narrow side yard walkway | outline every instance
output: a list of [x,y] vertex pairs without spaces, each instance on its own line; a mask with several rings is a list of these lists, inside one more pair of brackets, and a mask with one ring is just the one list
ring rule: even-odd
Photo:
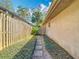
[[43,36],[37,36],[37,41],[34,53],[32,59],[53,59],[45,48],[44,40]]
[[67,53],[67,52],[56,43],[47,36],[35,36],[35,37],[31,39],[27,42],[26,40],[19,42],[7,48],[0,52],[0,59],[74,59],[71,55]]

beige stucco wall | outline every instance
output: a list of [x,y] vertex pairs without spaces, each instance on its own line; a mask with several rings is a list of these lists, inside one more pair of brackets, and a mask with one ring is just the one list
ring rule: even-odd
[[64,10],[50,21],[50,27],[48,22],[46,25],[46,34],[61,46],[72,55],[75,59],[79,59],[79,0],[75,0],[71,5]]

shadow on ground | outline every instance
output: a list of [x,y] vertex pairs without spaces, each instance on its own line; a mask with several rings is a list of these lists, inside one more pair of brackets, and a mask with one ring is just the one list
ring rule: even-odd
[[32,54],[35,46],[36,40],[34,37],[32,40],[30,40],[27,44],[26,43],[22,49],[21,47],[21,50],[11,59],[31,59]]
[[44,39],[46,48],[52,57],[52,58],[57,59],[74,59],[70,54],[61,47],[55,42],[48,37],[46,36],[44,37],[45,41]]

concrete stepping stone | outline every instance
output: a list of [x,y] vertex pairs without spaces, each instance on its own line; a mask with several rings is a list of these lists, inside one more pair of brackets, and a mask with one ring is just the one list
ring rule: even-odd
[[41,57],[37,56],[39,57],[34,57],[31,59],[43,59],[45,58]]
[[35,49],[41,50],[44,48],[40,45],[39,45],[35,47],[37,48]]
[[32,56],[37,56],[42,57],[43,55],[43,51],[41,50],[35,50],[34,55]]

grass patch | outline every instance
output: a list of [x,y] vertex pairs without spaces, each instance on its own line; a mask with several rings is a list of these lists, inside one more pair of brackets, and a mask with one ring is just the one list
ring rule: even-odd
[[27,42],[27,40],[24,40],[13,45],[8,47],[9,47],[4,49],[5,49],[0,52],[0,59],[20,59],[20,58],[19,58],[20,56],[24,56],[23,58],[21,58],[21,59],[24,59],[25,56],[24,55],[26,51],[26,54],[28,54],[29,55],[29,57],[27,56],[29,59],[34,48],[35,40],[34,38],[29,40],[29,41]]

